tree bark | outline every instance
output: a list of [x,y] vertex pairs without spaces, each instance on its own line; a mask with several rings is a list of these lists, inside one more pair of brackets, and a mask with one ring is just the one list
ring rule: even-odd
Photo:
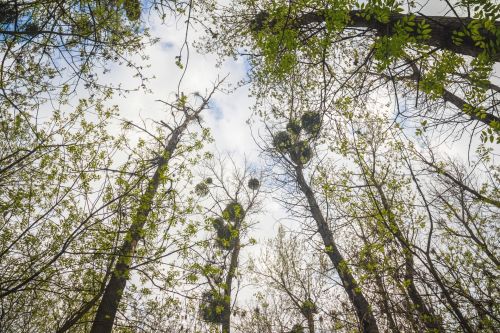
[[231,311],[232,297],[231,299],[232,283],[233,279],[235,276],[238,265],[238,261],[240,249],[240,239],[239,234],[240,230],[240,223],[239,221],[237,227],[238,233],[238,237],[236,238],[234,247],[231,254],[230,266],[226,278],[224,290],[224,308],[222,316],[222,333],[230,333],[231,319]]
[[334,240],[333,235],[321,211],[311,188],[306,181],[303,174],[302,166],[298,165],[295,170],[297,181],[301,190],[305,195],[308,202],[310,211],[316,223],[326,249],[327,254],[332,262],[341,280],[343,286],[351,302],[355,309],[361,327],[361,331],[365,333],[372,333],[379,332],[378,326],[371,310],[370,305],[364,296],[355,278],[350,272],[346,262],[339,250]]
[[388,217],[388,224],[384,223],[387,229],[393,233],[403,249],[405,264],[405,280],[408,284],[407,289],[408,294],[413,304],[419,315],[419,317],[429,332],[444,332],[440,319],[435,314],[432,308],[425,303],[416,286],[414,276],[415,275],[413,254],[411,252],[410,244],[399,228],[394,218],[391,207],[380,184],[377,183],[371,174],[372,181],[375,188],[376,188],[381,200],[383,209],[386,213]]
[[311,311],[307,316],[307,322],[309,333],[315,333],[315,329],[313,313]]
[[[494,125],[492,123],[500,124],[500,118],[493,114],[485,112],[481,114],[477,114],[473,112],[466,112],[465,113],[467,102],[455,94],[446,89],[443,89],[442,96],[443,100],[452,104],[460,110],[461,110],[468,116],[473,120],[479,121],[486,125],[490,126]],[[421,72],[417,66],[414,62],[410,62],[410,66],[413,72],[412,79],[419,83],[421,76]],[[495,87],[494,85],[490,84],[490,87]]]
[[129,278],[129,271],[132,260],[135,253],[138,241],[142,238],[143,228],[152,209],[153,202],[162,178],[163,178],[169,162],[177,146],[181,136],[190,121],[195,118],[187,116],[182,125],[174,129],[163,153],[163,156],[159,159],[157,167],[153,176],[149,181],[146,191],[140,196],[138,207],[132,219],[132,223],[118,252],[117,262],[110,279],[106,287],[102,298],[96,313],[94,321],[90,333],[111,333],[118,306]]
[[[474,41],[468,36],[464,36],[461,45],[456,45],[453,41],[454,32],[462,31],[474,19],[463,17],[439,16],[415,16],[414,21],[417,25],[421,22],[425,21],[431,30],[429,39],[420,42],[426,45],[450,51],[459,54],[476,57],[485,50],[476,45]],[[395,29],[396,23],[405,17],[409,16],[408,14],[392,13],[387,24],[378,21],[374,18],[367,19],[361,16],[362,11],[356,10],[348,12],[349,22],[346,28],[365,28],[376,31],[377,35],[382,36],[390,36],[396,33]],[[296,29],[312,24],[325,23],[325,15],[322,11],[317,11],[302,15],[297,19],[293,25]],[[486,42],[491,41],[496,45],[497,37],[484,31],[481,31],[486,39]],[[497,62],[500,61],[500,53],[497,51],[491,55],[493,60]],[[500,21],[495,21],[496,28],[500,29]],[[413,35],[417,35],[415,31]]]

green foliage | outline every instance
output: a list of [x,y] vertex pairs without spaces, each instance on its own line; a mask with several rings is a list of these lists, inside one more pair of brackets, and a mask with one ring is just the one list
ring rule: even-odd
[[287,131],[281,131],[276,134],[273,139],[273,146],[278,150],[281,152],[284,152],[288,150],[292,145],[292,139],[290,135]]
[[265,66],[269,68],[277,77],[283,77],[291,71],[295,67],[297,60],[296,52],[299,47],[297,31],[289,28],[286,24],[289,11],[286,7],[281,6],[275,8],[268,14],[273,20],[273,24],[270,26],[268,18],[263,17],[261,25],[265,28],[253,34],[257,45],[262,50],[265,61]]
[[395,0],[370,0],[366,2],[357,2],[356,4],[360,10],[360,15],[367,20],[374,19],[382,23],[390,23],[391,15],[395,13],[399,13],[403,11],[399,3]]
[[195,192],[198,196],[203,197],[207,196],[209,193],[209,188],[206,182],[200,182],[202,183],[198,183],[195,187]]
[[[114,189],[107,185],[102,186],[102,201],[94,202],[95,187],[111,175],[103,171],[112,165],[113,150],[122,148],[123,142],[106,131],[111,118],[116,116],[116,110],[106,108],[98,101],[81,100],[75,110],[67,113],[57,112],[43,122],[21,114],[16,116],[1,108],[0,125],[3,137],[0,141],[0,239],[0,284],[6,287],[1,290],[3,304],[9,304],[10,310],[2,320],[12,328],[23,330],[18,314],[23,311],[30,311],[34,315],[31,325],[41,331],[51,331],[55,326],[55,321],[63,319],[69,313],[74,313],[81,305],[81,300],[89,300],[97,293],[108,263],[107,256],[100,254],[113,246],[114,234],[110,223],[99,223],[105,214],[110,213],[104,204],[111,208]],[[83,113],[81,109],[93,109],[96,115],[94,119]],[[58,283],[72,287],[64,290],[65,297],[61,298],[61,290],[57,290]],[[81,231],[93,224],[92,230]],[[78,253],[80,255],[69,255],[65,252]]]
[[450,74],[456,72],[459,66],[463,65],[463,58],[451,52],[443,52],[428,70],[420,81],[420,88],[433,99],[442,98],[445,87],[449,84],[451,76]]
[[249,179],[247,184],[249,188],[253,190],[257,190],[260,186],[260,181],[256,178],[252,178],[250,179]]
[[301,311],[308,316],[318,313],[318,310],[316,305],[312,300],[308,299],[309,300],[304,301],[301,306]]
[[394,62],[400,59],[407,57],[406,50],[410,45],[421,44],[425,45],[426,40],[430,39],[431,28],[425,19],[417,21],[414,14],[404,16],[395,23],[393,28],[394,32],[393,34],[380,37],[375,43],[375,57],[378,61],[377,67],[379,71],[386,69]]
[[[147,29],[138,29],[137,19],[140,12],[140,0],[114,1],[109,2],[95,1],[61,1],[50,0],[25,3],[11,2],[10,6],[2,7],[0,26],[0,52],[6,56],[0,65],[2,74],[2,96],[10,103],[10,107],[25,109],[33,109],[46,100],[62,94],[68,95],[78,83],[84,84],[87,91],[107,95],[109,86],[100,85],[95,70],[109,71],[103,65],[110,60],[123,63],[137,69],[139,76],[142,67],[132,63],[128,57],[129,53],[140,56],[145,44],[151,42]],[[59,85],[62,80],[65,84]]]
[[222,214],[223,218],[226,220],[234,222],[240,221],[244,216],[245,215],[245,211],[240,203],[236,202],[230,202],[223,211]]
[[220,294],[213,290],[203,293],[200,306],[200,310],[203,320],[210,323],[221,323],[223,319],[222,314],[226,305],[226,301],[224,299],[223,295]]
[[307,133],[314,137],[318,135],[321,127],[321,116],[318,112],[306,112],[302,115],[301,120],[302,127],[306,133]]

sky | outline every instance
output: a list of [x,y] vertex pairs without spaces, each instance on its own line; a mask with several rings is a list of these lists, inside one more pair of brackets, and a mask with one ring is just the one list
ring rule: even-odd
[[[166,23],[162,25],[153,14],[150,19],[152,26],[152,33],[154,37],[160,37],[159,42],[147,48],[144,53],[150,57],[148,63],[152,66],[145,70],[145,76],[156,77],[149,82],[148,87],[153,93],[146,94],[141,90],[128,94],[125,98],[118,96],[111,102],[120,106],[120,112],[123,117],[133,120],[139,117],[146,118],[158,119],[158,111],[162,110],[162,104],[155,100],[173,101],[183,70],[176,66],[175,61],[184,40],[184,21],[173,18]],[[248,96],[248,87],[243,87],[230,94],[218,91],[211,101],[211,108],[203,116],[206,125],[211,128],[219,150],[239,153],[244,146],[247,156],[257,157],[258,152],[246,123],[250,115],[250,107],[253,103],[253,99]],[[237,82],[246,77],[246,71],[243,59],[225,61],[221,67],[217,67],[217,58],[213,55],[204,55],[197,52],[194,47],[190,46],[190,55],[187,70],[180,86],[180,91],[189,94],[196,92],[203,94],[210,90],[217,80],[226,76],[223,87],[235,86]],[[122,83],[134,87],[138,81],[131,79],[131,71],[121,66],[115,66],[109,79],[114,84]],[[203,36],[203,31],[197,31],[191,26],[189,33],[189,43]],[[186,57],[183,53],[183,62]]]
[[[165,23],[161,23],[153,14],[150,19],[152,36],[160,38],[157,43],[148,47],[144,51],[150,58],[147,62],[152,66],[144,71],[147,77],[156,77],[147,84],[152,93],[146,93],[142,90],[134,91],[123,96],[117,95],[108,103],[118,105],[121,117],[140,124],[144,119],[162,120],[164,107],[158,100],[173,101],[178,88],[178,84],[183,72],[174,62],[184,41],[185,24],[182,19],[173,18]],[[203,125],[210,128],[215,142],[208,148],[221,155],[230,154],[241,167],[246,159],[252,167],[264,166],[259,149],[252,135],[252,131],[259,131],[259,123],[255,122],[251,129],[247,122],[252,115],[251,110],[254,100],[249,94],[249,86],[243,86],[229,93],[217,91],[211,100],[210,107],[202,116]],[[228,59],[217,67],[218,58],[214,55],[200,54],[190,45],[189,65],[180,85],[180,91],[187,95],[196,92],[203,95],[210,90],[219,78],[227,77],[222,88],[233,88],[245,77],[248,66],[243,59]],[[262,212],[252,218],[257,222],[248,235],[257,240],[257,245],[246,247],[242,252],[242,262],[246,261],[249,255],[258,256],[264,243],[275,235],[279,225],[287,215],[276,200],[265,200],[266,204]],[[111,73],[102,79],[114,85],[121,84],[130,87],[135,87],[140,82],[132,77],[132,72],[124,66],[112,66]],[[202,37],[205,32],[191,27],[188,38],[190,43]],[[238,295],[242,299],[249,298],[253,292],[254,288],[246,288]]]

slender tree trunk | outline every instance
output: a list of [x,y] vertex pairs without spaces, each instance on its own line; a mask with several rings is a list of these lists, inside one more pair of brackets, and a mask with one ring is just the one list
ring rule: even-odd
[[312,311],[307,315],[307,322],[309,333],[315,333],[315,330],[314,319]]
[[431,332],[444,332],[440,319],[435,315],[433,309],[425,304],[425,302],[418,291],[415,282],[414,273],[415,275],[413,255],[411,252],[410,245],[408,241],[399,228],[399,227],[394,219],[394,215],[388,201],[382,188],[374,179],[373,175],[371,175],[372,181],[381,199],[383,209],[386,213],[388,224],[386,226],[396,237],[403,249],[405,264],[405,280],[408,285],[407,288],[408,294],[415,308],[419,314],[420,319],[428,330]]
[[[373,274],[375,278],[375,283],[379,294],[381,299],[380,302],[380,307],[383,313],[387,318],[388,323],[389,331],[393,333],[399,333],[396,322],[393,315],[391,306],[389,305],[390,298],[384,286],[383,280],[379,270],[374,270]],[[374,259],[370,253],[370,261],[373,261]],[[363,239],[367,245],[367,239]]]
[[[390,297],[388,293],[385,288],[384,283],[382,276],[382,272],[376,268],[372,273],[375,279],[375,283],[377,290],[377,292],[380,296],[379,306],[382,312],[387,318],[388,326],[388,330],[393,333],[399,333],[397,325],[393,315],[393,310],[390,305]],[[373,263],[377,261],[377,258],[373,256],[372,252],[368,252],[367,254],[369,262]],[[362,240],[363,240],[365,246],[369,246],[370,243],[367,237],[365,237],[363,232]]]
[[236,275],[236,271],[238,267],[238,263],[240,250],[240,235],[242,222],[245,218],[245,214],[242,214],[242,216],[238,217],[235,223],[234,227],[237,232],[237,236],[234,240],[234,246],[232,249],[229,269],[226,277],[224,289],[224,309],[222,315],[222,333],[230,333],[231,321],[231,311],[232,299],[231,295],[232,289],[232,284],[233,280]]
[[309,205],[310,211],[316,223],[326,249],[327,254],[331,260],[341,280],[343,286],[355,310],[361,326],[361,331],[365,333],[372,333],[379,332],[378,326],[371,310],[370,305],[364,296],[355,278],[350,272],[346,262],[339,250],[335,242],[332,234],[315,198],[314,193],[306,181],[303,174],[302,166],[295,166],[295,171],[298,183],[301,190],[305,195]]
[[231,254],[230,266],[226,278],[224,290],[224,308],[222,316],[222,333],[230,333],[231,321],[231,311],[232,299],[231,295],[233,278],[234,278],[236,274],[236,270],[238,266],[238,261],[240,249],[239,226],[239,222],[237,228],[238,232],[238,236],[235,240],[235,244]]
[[153,202],[162,178],[163,178],[169,162],[177,146],[181,136],[192,117],[188,116],[185,120],[182,125],[174,129],[157,167],[153,176],[149,181],[146,191],[140,196],[138,207],[132,219],[132,223],[128,231],[118,252],[117,262],[110,279],[106,287],[102,298],[96,313],[94,321],[90,333],[111,333],[117,310],[128,280],[130,272],[129,271],[138,242],[141,238],[143,233],[143,228],[151,211]]
[[434,262],[433,264],[432,259],[427,253],[426,257],[429,270],[432,275],[440,288],[450,307],[452,308],[453,312],[464,332],[471,333],[475,331],[470,327],[468,320],[464,316],[458,305],[452,297],[449,291],[444,284],[442,280],[434,266]]
[[386,316],[388,321],[389,330],[394,333],[398,333],[397,325],[394,319],[392,312],[392,310],[389,304],[389,298],[386,291],[385,290],[382,279],[379,273],[375,271],[375,278],[378,291],[381,297],[381,308],[383,312]]
[[[405,279],[408,283],[407,292],[415,307],[420,316],[420,320],[422,321],[429,332],[444,332],[440,319],[435,315],[433,309],[429,306],[427,306],[424,300],[418,291],[415,284],[414,275],[415,271],[414,270],[413,256],[411,255],[405,255]],[[406,252],[406,249],[402,250]]]
[[[402,293],[404,308],[406,311],[405,313],[406,319],[409,323],[414,332],[420,332],[422,328],[421,326],[416,320],[413,309],[413,306],[407,294],[407,292],[405,288],[402,283],[398,283],[398,286]],[[400,282],[402,281],[397,281]]]

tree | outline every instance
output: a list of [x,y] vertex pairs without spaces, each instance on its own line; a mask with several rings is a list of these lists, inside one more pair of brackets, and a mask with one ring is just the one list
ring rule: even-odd
[[181,120],[174,121],[178,124],[174,128],[167,124],[163,123],[171,132],[164,140],[166,141],[159,152],[154,163],[155,167],[153,175],[148,178],[146,187],[139,197],[136,205],[133,209],[130,225],[116,255],[116,263],[98,306],[92,326],[91,332],[111,332],[120,301],[130,276],[130,269],[137,250],[138,243],[144,236],[146,224],[154,206],[153,206],[160,187],[167,185],[169,164],[174,157],[182,137],[191,123],[199,119],[200,113],[206,109],[209,100],[217,86],[205,97],[198,95],[202,103],[194,107],[188,105],[186,96],[182,95],[175,104],[168,104]]
[[305,320],[308,333],[321,332],[324,327],[316,328],[318,324],[322,327],[324,319],[338,304],[331,305],[333,296],[328,292],[330,288],[328,274],[331,269],[325,253],[318,253],[318,249],[311,250],[309,245],[302,239],[302,235],[287,231],[280,225],[276,238],[269,241],[261,257],[252,265],[255,283],[259,285],[264,285],[267,289],[263,293],[268,295],[279,294],[275,299],[283,300],[278,306],[282,311],[286,311],[287,315],[291,317],[285,324],[291,329],[296,326],[302,326]]
[[[459,283],[449,276],[470,276],[471,273],[459,272],[467,269],[465,264],[451,267],[449,263],[442,263],[443,257],[448,257],[449,250],[457,260],[466,260],[468,251],[476,252],[475,247],[480,246],[491,254],[486,244],[496,236],[479,227],[475,232],[453,232],[453,236],[447,232],[437,230],[460,230],[463,222],[456,223],[449,217],[440,219],[445,209],[432,201],[430,193],[442,198],[444,193],[465,192],[464,183],[450,181],[449,175],[416,171],[422,156],[409,140],[401,139],[396,129],[387,131],[383,122],[377,121],[367,112],[359,112],[351,122],[351,128],[337,132],[333,139],[335,152],[353,162],[343,162],[346,166],[330,165],[320,172],[320,184],[325,190],[333,211],[342,216],[359,221],[356,237],[351,236],[351,242],[359,236],[365,245],[359,250],[360,262],[357,266],[366,272],[361,276],[363,281],[373,280],[382,298],[380,305],[382,312],[393,317],[387,321],[399,331],[401,323],[395,303],[408,302],[406,319],[411,330],[420,331],[419,325],[424,325],[428,331],[446,331],[452,328],[470,332],[489,327],[478,320],[480,312],[485,319],[484,309],[474,309],[474,304],[480,307],[482,297],[469,295],[466,302],[462,297],[464,290],[474,290],[481,279],[461,280],[459,284],[466,287],[460,292],[455,291],[454,283]],[[495,214],[496,206],[485,198],[476,209],[476,216]],[[404,297],[400,302],[397,293],[389,293],[383,290],[402,290]],[[484,259],[478,256],[474,261],[477,268],[485,265]],[[466,212],[472,203],[462,199],[460,205]],[[479,243],[458,239],[470,236],[475,240],[483,239]],[[448,184],[441,188],[434,177],[440,178]],[[482,321],[488,322],[497,316],[490,311],[489,318]],[[485,188],[495,188],[496,184],[485,184]],[[458,240],[461,246],[447,244]],[[470,184],[466,188],[476,187]],[[490,257],[484,252],[484,258]]]
[[[7,1],[0,9],[0,49],[4,50],[0,68],[0,292],[0,331],[111,332],[154,331],[286,332],[350,331],[431,332],[497,332],[500,326],[498,276],[499,167],[493,144],[499,137],[498,87],[492,66],[499,62],[499,6],[488,0],[445,1],[449,12],[441,16],[426,16],[417,3],[388,0],[354,1],[270,1],[236,0],[226,4],[159,1]],[[200,118],[220,83],[205,96],[177,94],[175,103],[162,102],[168,110],[164,117],[141,123],[123,120],[117,133],[110,122],[118,116],[116,108],[104,106],[116,87],[102,85],[95,74],[115,59],[132,67],[143,81],[141,64],[130,62],[132,54],[152,41],[140,15],[149,8],[163,15],[186,9],[188,27],[195,21],[206,27],[211,37],[204,49],[224,55],[245,54],[250,65],[249,74],[255,101],[253,117],[259,118],[266,132],[257,131],[272,181],[245,164],[242,168],[230,158],[214,160],[200,149],[211,139]],[[275,239],[270,242],[261,260],[247,265],[245,256],[255,241],[249,233],[256,222],[252,216],[266,203],[261,196],[267,186],[289,214]],[[470,141],[467,162],[452,156],[436,143],[462,140],[463,132]],[[240,293],[251,279],[259,280],[259,290],[244,304]],[[188,45],[186,30],[185,43],[176,60],[179,68]]]
[[314,155],[312,146],[317,138],[321,127],[321,114],[313,112],[305,113],[292,109],[289,113],[290,117],[285,130],[279,131],[275,130],[272,139],[272,152],[277,156],[289,180],[294,182],[306,201],[304,208],[307,213],[307,218],[312,218],[315,222],[315,231],[321,236],[323,249],[328,256],[340,279],[342,285],[357,315],[360,330],[364,332],[378,332],[378,326],[368,301],[350,267],[348,262],[340,250],[331,228],[331,222],[324,214],[315,192],[304,174],[305,167],[309,164]]
[[198,282],[198,276],[202,277],[200,308],[201,318],[209,325],[220,326],[222,332],[227,333],[233,331],[231,323],[231,315],[237,312],[235,310],[240,280],[244,270],[241,260],[241,253],[244,248],[255,243],[255,239],[249,238],[249,230],[253,224],[252,216],[258,212],[261,206],[262,186],[262,177],[256,170],[252,170],[246,163],[240,168],[231,156],[226,158],[220,157],[214,161],[207,161],[202,171],[204,179],[195,186],[195,193],[200,196],[200,203],[202,207],[202,215],[209,238],[202,247],[190,256],[196,255],[188,264],[188,269],[193,270],[192,282]]
[[[106,67],[110,60],[123,62],[136,69],[140,75],[141,68],[128,59],[129,55],[137,53],[149,39],[147,31],[139,29],[140,25],[141,5],[139,1],[132,0],[103,3],[99,1],[15,1],[7,0],[2,6],[0,17],[0,46],[3,54],[0,69],[1,95],[9,106],[20,111],[35,107],[40,104],[57,96],[71,94],[82,81],[88,90],[105,90],[105,86],[98,82],[95,70],[101,66],[106,73]],[[26,111],[28,117],[33,115]]]
[[[102,251],[112,239],[101,228],[100,221],[107,217],[114,218],[114,212],[109,208],[120,201],[123,194],[114,196],[110,193],[109,182],[112,177],[110,170],[115,151],[123,146],[123,141],[118,137],[111,136],[106,130],[107,120],[115,114],[116,110],[104,108],[102,104],[95,105],[97,119],[88,119],[81,110],[93,107],[82,100],[77,109],[67,115],[56,113],[46,125],[38,124],[39,140],[44,144],[34,145],[29,131],[19,115],[13,119],[8,116],[2,119],[2,156],[0,166],[0,186],[1,238],[0,254],[1,262],[0,287],[2,307],[11,310],[2,314],[2,326],[7,330],[33,329],[38,330],[53,330],[66,316],[71,317],[80,305],[74,299],[89,301],[100,288],[101,279],[106,275],[106,262],[94,257],[89,245],[95,245],[96,252]],[[60,287],[69,286],[62,298]],[[20,316],[26,310],[30,315]]]
[[[268,2],[238,1],[214,14],[219,20],[214,37],[219,43],[208,45],[206,49],[224,54],[234,54],[243,48],[253,66],[251,70],[257,96],[281,93],[275,89],[277,82],[298,80],[297,89],[307,87],[311,93],[315,89],[315,98],[323,100],[322,111],[327,111],[333,116],[339,116],[331,107],[337,102],[348,103],[354,108],[359,106],[360,98],[369,99],[376,94],[387,93],[393,98],[396,117],[414,119],[419,130],[442,126],[451,131],[457,126],[468,128],[474,132],[476,125],[480,127],[483,141],[497,140],[499,117],[497,101],[498,87],[490,79],[493,64],[498,60],[499,38],[498,6],[488,1],[458,1],[455,7],[449,3],[451,15],[441,17],[421,15],[415,3],[409,2],[406,8],[394,1],[370,1],[366,3],[343,1],[311,2],[304,1],[284,2]],[[470,17],[461,17],[457,14],[463,9],[469,11]],[[444,106],[435,108],[437,100],[446,101]],[[433,108],[425,108],[431,102]],[[408,103],[411,98],[415,103]],[[453,105],[450,109],[446,103]]]

